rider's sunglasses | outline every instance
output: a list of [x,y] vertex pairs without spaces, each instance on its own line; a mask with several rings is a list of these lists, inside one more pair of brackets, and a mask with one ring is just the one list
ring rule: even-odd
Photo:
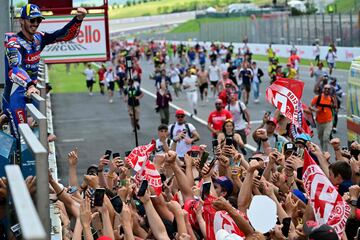
[[30,23],[36,23],[40,24],[41,23],[43,19],[41,18],[31,18],[33,19],[29,19]]

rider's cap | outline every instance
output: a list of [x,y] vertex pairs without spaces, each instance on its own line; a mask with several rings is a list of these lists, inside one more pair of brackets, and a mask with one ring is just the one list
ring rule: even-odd
[[40,18],[45,19],[42,15],[42,14],[39,7],[37,5],[33,4],[28,4],[24,6],[21,9],[20,13],[20,17],[23,19],[27,19]]

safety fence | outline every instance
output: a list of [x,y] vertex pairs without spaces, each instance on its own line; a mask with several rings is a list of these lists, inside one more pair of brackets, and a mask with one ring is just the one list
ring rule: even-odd
[[207,41],[214,42],[218,41],[225,42],[241,42],[246,41],[250,43],[262,43],[267,44],[271,42],[275,44],[284,44],[311,45],[317,42],[321,46],[326,46],[333,42],[338,46],[355,47],[360,45],[360,26],[359,15],[354,13],[342,14],[320,14],[297,16],[290,16],[286,13],[280,13],[276,14],[269,14],[258,17],[254,16],[246,18],[242,18],[236,21],[227,21],[204,23],[199,24],[200,31],[196,32],[147,34],[140,34],[140,39],[170,39],[180,41],[187,41],[190,39],[200,41]]
[[[53,176],[57,181],[57,169],[55,153],[55,146],[53,142],[48,143],[48,133],[53,134],[52,117],[50,95],[46,93],[46,84],[48,81],[48,70],[46,65],[40,61],[37,87],[40,91],[40,95],[34,94],[31,95],[32,103],[26,104],[26,113],[33,118],[37,124],[33,130],[27,123],[19,124],[19,131],[21,146],[26,146],[32,154],[35,163],[36,179],[36,196],[34,200],[36,204],[34,205],[27,187],[21,170],[24,162],[26,162],[28,156],[22,156],[19,165],[11,164],[5,166],[5,171],[8,182],[10,197],[7,205],[8,209],[8,213],[15,212],[16,218],[18,223],[10,227],[11,231],[14,235],[24,239],[36,239],[40,240],[51,239],[62,239],[61,221],[59,215],[56,210],[55,203],[50,203],[49,198],[49,184],[48,173],[49,169]],[[14,218],[9,214],[8,219]],[[15,159],[10,162],[16,163]]]

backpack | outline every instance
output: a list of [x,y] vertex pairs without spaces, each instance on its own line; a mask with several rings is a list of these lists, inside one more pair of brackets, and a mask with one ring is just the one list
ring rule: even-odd
[[324,104],[320,103],[321,101],[322,94],[321,93],[318,97],[316,102],[316,106],[322,107],[322,109],[323,111],[325,107],[330,108],[332,110],[334,108],[334,104],[332,96],[331,99],[331,104]]
[[[187,134],[188,134],[190,138],[192,138],[192,134],[190,130],[189,124],[187,123],[185,123],[185,128],[187,132]],[[170,139],[174,140],[173,139],[174,135],[173,136],[173,131],[175,127],[175,124],[177,123],[175,123],[171,125],[170,130]]]
[[[276,148],[279,142],[278,135],[279,134],[274,133],[273,135],[275,138],[275,148]],[[257,145],[257,151],[260,151],[261,147],[261,142],[262,144],[261,140],[257,140],[259,141],[256,141]]]
[[[242,115],[244,121],[247,122],[249,121],[246,119],[246,115],[245,115],[240,103],[240,101],[238,101],[238,105],[240,110],[240,114]],[[228,111],[230,111],[230,104],[227,105]]]

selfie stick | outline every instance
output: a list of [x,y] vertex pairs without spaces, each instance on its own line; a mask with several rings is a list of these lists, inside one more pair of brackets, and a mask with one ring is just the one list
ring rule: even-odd
[[[137,126],[135,115],[135,104],[134,106],[135,100],[135,95],[133,94],[130,95],[132,96],[128,96],[132,98],[132,105],[133,119],[132,119],[134,126],[134,130],[135,138],[136,148],[138,145]],[[129,79],[132,80],[132,71],[133,67],[132,58],[131,56],[126,56],[126,68],[128,72]]]

